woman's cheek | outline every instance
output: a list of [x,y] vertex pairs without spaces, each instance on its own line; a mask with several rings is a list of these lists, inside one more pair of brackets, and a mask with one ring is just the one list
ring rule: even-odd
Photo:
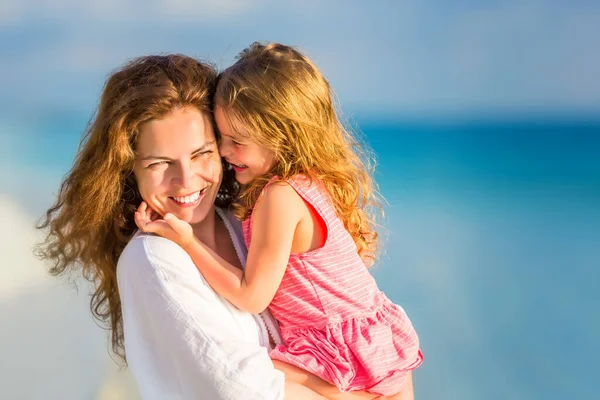
[[211,163],[211,174],[213,182],[219,182],[222,176],[222,164],[220,156],[218,156],[214,158],[213,159]]

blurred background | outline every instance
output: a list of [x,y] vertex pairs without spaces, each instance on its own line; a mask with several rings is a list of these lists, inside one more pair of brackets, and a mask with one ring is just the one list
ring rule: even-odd
[[330,80],[347,118],[380,157],[376,176],[386,200],[385,252],[373,271],[382,289],[408,312],[420,335],[426,363],[414,374],[417,399],[598,399],[597,371],[600,360],[600,54],[600,2],[580,0],[434,1],[335,1],[105,0],[79,1],[3,0],[0,6],[0,230],[0,399],[136,399],[137,388],[128,371],[118,367],[108,354],[108,334],[90,318],[88,287],[79,281],[48,277],[45,265],[33,257],[31,249],[40,236],[32,227],[54,198],[63,175],[69,170],[85,126],[93,113],[106,76],[125,61],[143,54],[177,52],[213,61],[220,69],[228,66],[239,51],[257,39],[296,45],[312,58]]

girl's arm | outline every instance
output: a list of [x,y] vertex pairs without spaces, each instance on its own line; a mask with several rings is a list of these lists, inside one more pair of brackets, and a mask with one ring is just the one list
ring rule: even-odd
[[252,238],[248,251],[248,256],[245,271],[242,271],[226,262],[202,243],[196,240],[183,247],[190,256],[205,278],[216,291],[240,309],[256,314],[262,312],[271,302],[283,278],[291,252],[295,230],[302,217],[302,207],[305,207],[302,200],[292,187],[286,184],[272,184],[265,189],[252,214]]
[[306,400],[327,400],[327,398],[315,392],[307,387],[293,381],[285,380],[285,395],[284,399],[287,400],[297,399]]
[[171,215],[165,215],[165,223],[150,222],[142,223],[136,220],[143,231],[156,233],[177,242],[190,256],[196,266],[213,289],[237,307],[254,314],[262,312],[272,300],[282,280],[291,252],[295,231],[303,215],[304,202],[290,185],[276,183],[267,187],[256,205],[252,215],[252,240],[249,248],[246,269],[242,271],[225,261],[213,251],[194,237],[190,225]]

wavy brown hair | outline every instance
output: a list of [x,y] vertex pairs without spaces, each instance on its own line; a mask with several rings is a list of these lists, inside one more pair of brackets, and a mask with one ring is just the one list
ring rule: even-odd
[[[116,267],[118,259],[137,228],[132,215],[142,201],[133,172],[137,137],[142,124],[154,119],[161,119],[178,108],[189,107],[212,116],[212,103],[216,82],[216,71],[212,66],[183,55],[140,56],[110,75],[105,85],[96,114],[89,125],[71,169],[62,182],[56,202],[47,211],[37,228],[47,230],[45,241],[36,248],[37,256],[52,261],[51,274],[59,275],[68,271],[81,270],[85,278],[93,283],[95,288],[90,304],[92,315],[111,331],[112,351],[125,361],[122,312],[117,283]],[[216,202],[218,206],[228,206],[236,194],[237,186],[232,171],[226,172]]]
[[265,185],[275,175],[285,180],[297,174],[304,174],[323,183],[339,216],[355,242],[359,253],[368,266],[374,261],[378,243],[377,218],[383,216],[381,202],[372,176],[374,160],[368,148],[359,142],[340,120],[330,85],[315,65],[295,48],[277,43],[263,44],[255,42],[239,54],[236,62],[219,75],[215,101],[215,105],[223,108],[232,128],[239,120],[253,141],[273,151],[278,162],[269,173],[255,180],[246,187],[236,208],[237,217],[247,219]]

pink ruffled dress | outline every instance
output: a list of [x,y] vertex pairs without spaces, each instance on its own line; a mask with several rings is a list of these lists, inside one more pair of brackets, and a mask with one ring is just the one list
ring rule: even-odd
[[[418,367],[423,360],[417,335],[409,319],[401,307],[392,303],[378,288],[375,281],[358,255],[355,243],[336,213],[323,186],[315,181],[311,182],[305,176],[299,175],[287,181],[305,201],[315,209],[326,224],[327,236],[324,246],[309,252],[300,254],[291,254],[283,280],[269,307],[272,314],[278,320],[284,344],[276,347],[270,354],[271,358],[289,363],[312,373],[333,384],[343,391],[363,390],[382,395],[392,395],[400,391],[410,371]],[[243,222],[244,239],[250,247],[252,216]],[[278,179],[274,177],[269,184]]]

